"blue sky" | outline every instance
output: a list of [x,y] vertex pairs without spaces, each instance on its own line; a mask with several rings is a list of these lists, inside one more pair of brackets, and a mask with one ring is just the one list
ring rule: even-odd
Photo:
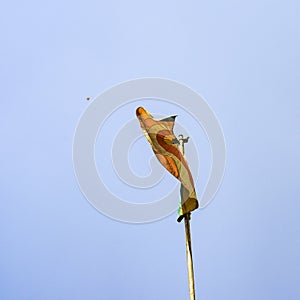
[[0,50],[2,105],[0,123],[1,142],[0,237],[0,299],[104,299],[188,299],[183,225],[176,222],[176,213],[159,222],[142,225],[120,223],[103,216],[90,205],[78,188],[72,165],[72,141],[78,119],[89,103],[84,98],[95,96],[116,83],[133,78],[153,76],[173,79],[189,86],[201,94],[216,113],[222,125],[227,145],[227,159],[226,172],[222,186],[213,202],[205,209],[194,213],[192,223],[196,292],[200,299],[252,299],[299,299],[300,244],[299,203],[299,114],[300,26],[298,1],[172,1],[87,1],[83,2],[33,1],[3,3],[0,14],[1,46]]

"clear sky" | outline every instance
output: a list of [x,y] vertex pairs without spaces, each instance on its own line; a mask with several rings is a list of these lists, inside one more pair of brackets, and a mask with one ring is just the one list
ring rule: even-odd
[[[72,161],[72,141],[78,119],[88,104],[86,97],[92,98],[116,83],[133,78],[149,76],[169,78],[186,84],[202,95],[216,113],[222,125],[227,145],[227,165],[223,183],[214,201],[206,208],[193,214],[192,227],[197,299],[210,300],[224,299],[233,300],[296,300],[300,298],[299,275],[300,271],[299,170],[299,121],[300,39],[299,0],[273,1],[262,0],[240,1],[38,1],[28,0],[4,2],[0,11],[1,45],[0,49],[1,103],[0,134],[1,138],[0,157],[0,298],[6,300],[98,299],[103,300],[128,299],[132,300],[187,299],[188,295],[183,224],[176,223],[176,213],[159,222],[141,225],[125,224],[109,219],[93,208],[80,192],[74,175]],[[181,124],[188,123],[188,118],[181,117]],[[141,162],[145,152],[140,152],[137,156]]]

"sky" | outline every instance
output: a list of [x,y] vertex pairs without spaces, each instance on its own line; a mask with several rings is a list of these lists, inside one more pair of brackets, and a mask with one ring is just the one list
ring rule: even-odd
[[[119,299],[188,299],[187,275],[183,224],[176,223],[176,213],[156,222],[136,225],[119,222],[105,216],[91,206],[79,189],[73,169],[72,154],[73,137],[79,118],[90,103],[85,98],[92,99],[114,85],[133,78],[148,77],[168,78],[183,83],[202,95],[216,114],[221,124],[226,142],[226,169],[222,184],[214,200],[205,208],[194,213],[192,219],[192,230],[196,293],[197,299],[264,300],[299,299],[300,246],[299,191],[299,120],[300,38],[299,1],[279,1],[256,0],[248,1],[81,1],[28,1],[3,2],[0,14],[1,41],[0,56],[1,100],[0,133],[1,137],[0,158],[0,298],[5,300],[66,299],[114,300]],[[203,141],[203,150],[197,149],[204,167],[199,172],[199,195],[208,169],[207,145]],[[151,152],[141,140],[132,155],[142,164]],[[192,128],[189,117],[182,114],[177,119],[183,125]],[[132,163],[137,173],[143,174],[142,168]],[[157,107],[156,113],[165,114],[167,109]],[[124,192],[129,202],[131,196]],[[134,111],[128,118],[134,118]],[[97,160],[99,169],[102,162]]]

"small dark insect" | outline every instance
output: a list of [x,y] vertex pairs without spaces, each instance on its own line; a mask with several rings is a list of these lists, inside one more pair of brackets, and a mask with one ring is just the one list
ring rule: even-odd
[[91,99],[88,97],[85,99],[88,101]]

